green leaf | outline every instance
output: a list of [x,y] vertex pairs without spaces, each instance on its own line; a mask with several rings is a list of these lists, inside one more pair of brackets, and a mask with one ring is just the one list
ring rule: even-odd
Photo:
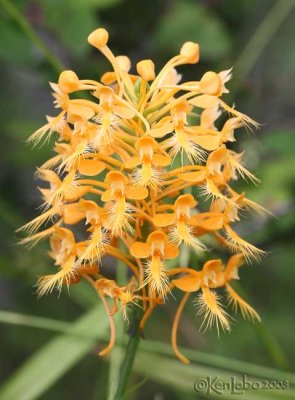
[[[37,352],[28,360],[21,367],[8,381],[3,387],[0,393],[1,400],[30,400],[37,399],[64,374],[79,361],[95,346],[97,337],[103,334],[107,327],[107,318],[102,306],[94,308],[71,326],[69,331],[71,335],[61,335],[51,341]],[[80,335],[85,336],[82,340]]]
[[[185,365],[175,359],[148,353],[143,354],[139,353],[135,362],[135,370],[162,384],[166,385],[178,391],[182,391],[191,394],[192,398],[198,394],[194,390],[194,383],[199,380],[203,381],[208,379],[213,381],[216,377],[219,382],[230,383],[232,378],[235,377],[236,382],[241,382],[243,378],[240,374],[233,374],[227,373],[222,369],[218,369],[210,367],[206,367],[195,364]],[[243,400],[254,400],[264,398],[275,400],[290,399],[294,398],[295,394],[294,389],[286,390],[272,390],[271,393],[267,390],[252,390],[248,389],[243,392]],[[250,382],[258,382],[262,385],[263,380],[255,378],[252,374],[246,377],[246,380]],[[212,398],[221,398],[220,394],[215,393],[212,389],[208,394]],[[225,388],[222,392],[230,397],[230,390]],[[199,394],[207,394],[206,387],[204,391],[200,391]],[[287,376],[283,380],[287,381]]]
[[200,45],[202,59],[219,59],[227,55],[231,48],[231,39],[225,27],[220,19],[209,9],[196,2],[189,3],[187,2],[175,2],[166,15],[164,15],[153,39],[153,44],[156,50],[164,52],[164,54],[177,54],[182,44],[187,41],[197,41]]

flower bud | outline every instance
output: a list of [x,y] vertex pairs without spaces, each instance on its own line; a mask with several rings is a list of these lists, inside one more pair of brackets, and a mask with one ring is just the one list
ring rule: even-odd
[[131,62],[129,58],[127,56],[121,55],[122,56],[117,56],[116,59],[121,69],[126,72],[130,72],[129,71],[131,67]]
[[147,60],[143,60],[137,63],[136,68],[138,73],[143,79],[147,81],[154,80],[155,78],[155,67],[153,62],[149,59]]
[[65,70],[60,74],[58,82],[58,85],[62,92],[66,93],[70,93],[75,91],[78,90],[79,86],[79,79],[77,75],[73,71],[69,70]]
[[109,36],[108,32],[103,28],[99,28],[95,30],[88,36],[88,43],[97,48],[98,49],[102,47],[106,46],[107,42],[108,42]]
[[219,96],[221,94],[222,90],[222,82],[218,74],[214,72],[210,71],[209,71],[205,73],[201,79],[199,86],[202,93],[215,96]]
[[187,63],[192,64],[194,64],[198,62],[199,60],[199,44],[194,42],[188,41],[189,42],[185,42],[181,48],[180,53],[180,55],[184,57],[185,58]]

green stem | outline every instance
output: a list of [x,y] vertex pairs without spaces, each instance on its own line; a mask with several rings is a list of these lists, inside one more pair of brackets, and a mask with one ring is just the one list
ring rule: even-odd
[[240,55],[235,65],[235,70],[237,70],[239,75],[239,79],[244,78],[248,74],[267,45],[280,27],[284,20],[295,6],[294,0],[277,0],[271,8],[264,19],[246,45]]
[[[123,318],[121,313],[117,313],[115,317],[116,329],[116,340],[117,344],[115,346],[112,350],[110,356],[110,362],[108,382],[108,400],[114,400],[115,393],[120,377],[120,372],[122,357],[122,347],[119,343],[123,340],[124,324]],[[122,286],[126,283],[127,277],[127,273],[126,266],[123,262],[119,261],[117,265],[116,277],[117,285]],[[119,248],[123,250],[121,245]]]
[[139,320],[140,322],[141,311],[134,308],[133,313],[133,317],[131,323],[131,330],[128,343],[125,350],[125,354],[124,359],[121,366],[121,372],[117,390],[115,395],[114,400],[121,400],[124,396],[128,383],[137,351],[139,345],[140,339]]
[[34,31],[32,27],[26,19],[21,13],[15,5],[9,0],[0,0],[0,4],[6,12],[18,25],[22,30],[34,44],[41,52],[50,65],[59,73],[64,69],[63,65],[59,62],[57,58],[53,55],[51,51],[43,41],[39,37]]

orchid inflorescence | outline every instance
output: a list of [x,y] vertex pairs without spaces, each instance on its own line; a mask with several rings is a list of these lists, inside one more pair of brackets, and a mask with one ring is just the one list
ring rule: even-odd
[[[150,60],[142,60],[136,64],[137,74],[130,73],[131,63],[127,56],[114,56],[108,45],[108,32],[102,27],[89,34],[88,41],[104,55],[112,65],[113,71],[106,72],[99,81],[78,78],[73,71],[67,70],[61,73],[57,83],[51,83],[55,107],[62,110],[56,117],[47,117],[48,122],[28,139],[35,144],[57,135],[54,150],[56,155],[44,163],[37,171],[38,176],[47,183],[47,187],[39,189],[44,200],[42,213],[23,227],[29,235],[21,242],[32,246],[42,239],[49,238],[51,248],[49,255],[55,261],[56,273],[40,277],[37,285],[39,296],[86,279],[97,292],[106,310],[110,322],[111,336],[109,343],[99,354],[106,356],[114,345],[115,335],[114,313],[121,311],[127,320],[129,306],[133,305],[142,308],[141,331],[157,305],[164,304],[172,291],[177,289],[184,293],[176,313],[172,328],[172,346],[177,356],[184,362],[189,362],[180,352],[177,345],[177,329],[184,305],[192,293],[198,293],[195,301],[205,329],[214,324],[229,331],[231,319],[222,305],[217,289],[225,288],[230,304],[244,316],[259,320],[258,313],[231,287],[231,281],[239,278],[238,269],[245,261],[258,260],[264,252],[241,238],[231,225],[239,219],[240,212],[246,209],[264,213],[263,208],[229,185],[240,177],[256,183],[258,179],[242,165],[242,154],[227,148],[227,143],[235,142],[234,131],[242,126],[257,127],[255,121],[225,103],[220,97],[229,90],[224,86],[231,79],[231,69],[217,73],[210,71],[205,73],[200,80],[180,83],[181,77],[174,68],[186,64],[196,64],[199,59],[199,45],[188,41],[181,48],[179,54],[171,58],[156,76],[154,63]],[[203,266],[177,267],[177,259],[181,249],[187,248],[200,259],[210,252],[203,237],[209,234],[217,246],[222,246],[233,254],[225,264],[221,259],[209,259]],[[101,261],[107,255],[119,260],[118,268],[129,268],[124,287],[119,284],[107,267],[102,268]],[[228,116],[217,128],[215,124],[225,110]],[[88,91],[87,96],[79,97],[79,91]]]

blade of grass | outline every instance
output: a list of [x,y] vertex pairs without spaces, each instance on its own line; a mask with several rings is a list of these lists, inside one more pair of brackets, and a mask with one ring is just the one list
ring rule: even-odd
[[[72,335],[63,334],[52,340],[30,357],[10,379],[4,385],[0,391],[0,396],[1,400],[32,400],[37,399],[64,374],[79,361],[95,346],[97,337],[102,334],[107,328],[107,321],[104,310],[101,306],[97,306],[90,311],[85,315],[78,319],[78,321],[70,325],[69,331]],[[82,339],[73,335],[84,335],[83,341]],[[93,338],[88,336],[93,334]]]
[[239,80],[248,74],[266,47],[280,27],[285,19],[290,13],[295,6],[294,0],[277,0],[273,5],[263,20],[258,26],[257,30],[253,34],[241,53],[235,64],[235,68],[239,75]]
[[[218,381],[228,383],[234,375],[226,374],[221,370],[208,367],[199,366],[195,364],[185,365],[176,360],[169,358],[147,353],[142,354],[141,351],[135,362],[135,371],[139,372],[162,384],[164,384],[178,391],[180,390],[184,392],[190,393],[192,397],[194,393],[194,383],[199,379],[211,378],[212,380],[217,376]],[[243,400],[254,400],[264,398],[271,400],[293,399],[295,395],[294,389],[290,390],[272,390],[271,392],[268,390],[255,390],[247,389],[243,394]],[[254,378],[252,376],[248,376],[246,381],[255,382],[262,382],[260,379]],[[212,390],[210,394],[210,398],[219,398],[222,396],[216,393]],[[242,382],[242,375],[236,377],[236,382]],[[228,394],[230,397],[230,391],[226,389],[223,394]],[[206,390],[202,393],[207,395]],[[202,392],[199,393],[201,396]]]
[[[270,379],[287,379],[293,385],[295,385],[295,375],[287,372],[250,363],[232,359],[195,350],[181,347],[181,351],[185,353],[189,358],[193,362],[223,369],[228,371],[253,375],[263,378]],[[68,322],[45,318],[26,315],[4,311],[0,311],[0,322],[10,324],[15,324],[35,328],[50,330],[62,333],[67,333],[68,336],[75,336],[81,339],[88,339],[106,341],[109,333],[98,331],[94,322],[92,329],[88,329],[86,324],[83,331],[70,328],[74,325]],[[141,351],[150,354],[156,354],[173,357],[173,354],[170,345],[162,342],[151,340],[144,340],[141,344]],[[122,344],[126,345],[127,339],[123,337]]]
[[285,370],[289,370],[289,372],[291,368],[287,356],[284,351],[278,339],[265,325],[261,324],[257,324],[254,329],[255,329],[257,333],[260,337],[263,345],[266,349],[274,362],[275,367]]
[[0,310],[0,322],[10,324],[25,326],[35,328],[43,329],[56,332],[65,332],[69,329],[71,324],[67,322],[63,321],[59,321],[54,319],[45,318],[22,314],[8,311]]
[[[295,376],[294,374],[279,370],[250,363],[232,359],[218,355],[214,355],[191,349],[180,347],[182,353],[184,353],[191,361],[199,364],[203,364],[207,366],[220,368],[226,371],[247,374],[267,379],[286,379],[293,385],[295,385]],[[142,344],[141,349],[152,355],[153,353],[173,356],[171,348],[168,344],[156,341],[144,341]]]
[[40,38],[34,31],[32,27],[25,17],[21,13],[15,5],[15,4],[8,0],[0,0],[0,4],[5,11],[17,24],[24,33],[40,51],[49,64],[59,73],[64,69],[64,67],[55,56],[44,42]]
[[[273,361],[275,367],[287,370],[291,370],[287,355],[285,353],[279,341],[272,331],[266,325],[262,323],[263,324],[256,324],[252,325],[254,330],[261,340],[262,345],[264,346],[267,352]],[[249,298],[249,296],[245,289],[238,284],[240,283],[235,283],[235,285],[238,289],[239,293],[245,298]]]

